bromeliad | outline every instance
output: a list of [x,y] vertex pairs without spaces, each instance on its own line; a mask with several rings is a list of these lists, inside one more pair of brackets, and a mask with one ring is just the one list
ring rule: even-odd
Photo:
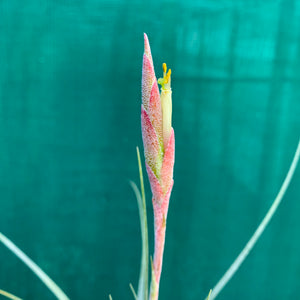
[[[156,80],[150,47],[147,35],[144,33],[144,50],[143,61],[142,84],[142,96],[141,121],[144,149],[146,167],[152,191],[152,200],[154,213],[155,243],[154,255],[152,265],[152,277],[150,289],[150,299],[154,300],[158,299],[158,295],[165,239],[166,223],[170,196],[173,185],[173,173],[175,146],[174,131],[171,124],[172,112],[171,69],[167,71],[167,67],[165,63],[163,65],[163,78]],[[159,94],[158,84],[162,86]]]

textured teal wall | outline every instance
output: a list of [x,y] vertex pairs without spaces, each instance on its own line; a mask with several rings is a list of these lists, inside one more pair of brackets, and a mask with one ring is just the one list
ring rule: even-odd
[[[115,300],[132,299],[128,284],[137,285],[140,259],[140,232],[136,200],[128,183],[129,179],[138,180],[135,145],[141,146],[140,121],[140,86],[144,31],[149,35],[157,76],[160,76],[162,61],[172,68],[173,104],[176,145],[175,183],[170,205],[164,263],[161,284],[161,299],[203,299],[238,254],[270,206],[286,174],[299,138],[300,128],[300,1],[219,1],[154,1],[150,2],[121,0],[27,1],[1,0],[0,8],[0,231],[7,235],[40,265],[63,289],[73,299],[106,299],[111,292]],[[300,202],[299,167],[278,213],[249,257],[218,299],[298,299],[300,295]],[[0,244],[0,288],[13,292],[25,299],[53,299],[52,295],[19,260]],[[153,247],[152,215],[149,186],[147,181],[147,189],[151,254]]]

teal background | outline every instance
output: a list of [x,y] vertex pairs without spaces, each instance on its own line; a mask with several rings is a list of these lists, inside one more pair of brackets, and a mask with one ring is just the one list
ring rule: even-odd
[[[160,299],[203,299],[236,257],[272,203],[287,172],[299,139],[300,123],[300,1],[293,0],[279,1],[128,1],[122,0],[25,1],[1,0],[0,8],[0,231],[9,237],[48,273],[72,299],[107,299],[109,293],[116,299],[133,299],[128,284],[137,285],[141,251],[140,230],[136,200],[128,183],[131,179],[138,182],[135,146],[141,146],[140,115],[141,73],[144,31],[149,35],[157,77],[161,76],[161,64],[165,61],[172,70],[173,104],[173,122],[176,138],[175,182],[170,205]],[[217,299],[300,299],[300,201],[300,171],[298,167],[283,203],[253,251]],[[12,292],[25,299],[53,299],[52,295],[32,273],[2,245],[0,245],[0,288]],[[148,181],[145,176],[146,181],[151,254],[153,250],[153,239],[151,199]]]

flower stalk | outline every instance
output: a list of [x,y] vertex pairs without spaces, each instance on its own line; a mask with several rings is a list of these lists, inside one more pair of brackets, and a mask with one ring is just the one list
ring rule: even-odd
[[[174,131],[172,127],[172,109],[171,70],[167,70],[166,64],[163,64],[163,78],[156,80],[150,47],[147,35],[144,33],[144,48],[142,82],[142,96],[141,119],[146,169],[150,183],[152,192],[152,199],[154,215],[155,242],[154,251],[154,255],[152,263],[152,275],[149,300],[158,300],[159,285],[162,267],[165,238],[167,215],[171,191],[173,186],[173,174],[175,147]],[[158,85],[161,84],[161,92],[159,92]]]

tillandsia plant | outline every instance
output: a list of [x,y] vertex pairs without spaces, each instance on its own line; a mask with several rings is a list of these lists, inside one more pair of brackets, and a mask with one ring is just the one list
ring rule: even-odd
[[[167,72],[167,67],[165,63],[163,65],[163,78],[156,80],[154,69],[150,47],[147,35],[144,33],[144,50],[143,61],[142,84],[142,95],[141,122],[146,168],[152,191],[152,199],[154,215],[155,238],[154,255],[152,265],[152,275],[149,299],[153,300],[158,299],[160,277],[161,275],[164,247],[167,215],[171,191],[173,186],[173,173],[175,146],[174,131],[171,124],[172,116],[172,109],[171,72],[170,68]],[[161,85],[161,92],[159,93],[158,83]]]

